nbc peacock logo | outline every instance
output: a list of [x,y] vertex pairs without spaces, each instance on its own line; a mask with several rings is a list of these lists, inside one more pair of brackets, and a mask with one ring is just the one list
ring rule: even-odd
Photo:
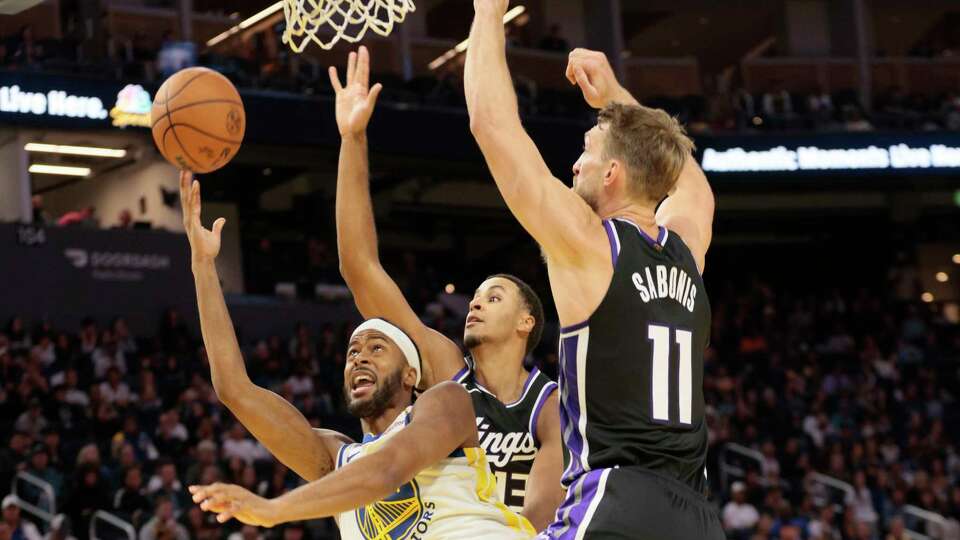
[[135,126],[142,127],[150,127],[150,112],[152,104],[149,93],[140,85],[128,84],[117,94],[117,103],[111,110],[109,114],[112,119],[112,124],[117,127]]
[[357,524],[362,536],[366,540],[403,540],[408,539],[423,515],[424,507],[421,497],[419,486],[415,479],[402,486],[392,495],[380,501],[357,509],[355,513]]

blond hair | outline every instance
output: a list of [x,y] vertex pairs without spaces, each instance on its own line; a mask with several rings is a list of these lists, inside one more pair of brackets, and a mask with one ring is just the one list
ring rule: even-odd
[[656,203],[665,198],[674,187],[686,161],[694,148],[694,144],[678,121],[662,110],[636,105],[612,103],[600,111],[598,124],[606,133],[606,141],[603,153],[604,159],[617,159],[626,166],[628,183],[634,195]]

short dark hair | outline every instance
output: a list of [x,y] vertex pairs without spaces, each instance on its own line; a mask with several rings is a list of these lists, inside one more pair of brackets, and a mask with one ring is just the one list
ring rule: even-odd
[[487,279],[500,278],[508,280],[514,283],[518,288],[525,306],[529,312],[535,319],[535,324],[528,337],[526,349],[526,354],[529,355],[534,350],[541,340],[545,323],[545,319],[543,306],[539,296],[532,288],[531,286],[521,279],[511,274],[502,273],[489,276]]

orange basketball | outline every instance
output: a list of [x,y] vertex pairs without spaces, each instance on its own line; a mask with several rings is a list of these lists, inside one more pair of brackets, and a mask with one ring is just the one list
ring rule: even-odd
[[180,71],[168,78],[157,91],[151,110],[151,126],[155,144],[167,161],[180,169],[185,169],[195,173],[207,173],[223,167],[237,154],[245,133],[245,111],[239,94],[233,85],[226,77],[215,71],[204,67],[191,67]]

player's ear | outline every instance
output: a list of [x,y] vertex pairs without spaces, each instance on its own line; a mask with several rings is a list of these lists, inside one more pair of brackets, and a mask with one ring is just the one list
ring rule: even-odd
[[609,187],[619,178],[623,176],[624,169],[621,163],[615,159],[611,159],[608,163],[603,182],[604,187]]
[[417,374],[416,369],[411,366],[407,365],[404,369],[403,381],[404,385],[415,389],[417,382]]
[[532,331],[536,324],[536,320],[534,316],[527,311],[523,311],[520,318],[518,326],[518,330],[528,333],[532,332]]

